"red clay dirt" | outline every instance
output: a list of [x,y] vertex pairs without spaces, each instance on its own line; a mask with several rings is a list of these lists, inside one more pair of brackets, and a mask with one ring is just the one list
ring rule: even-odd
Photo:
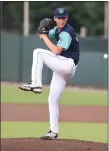
[[[44,141],[37,138],[24,138],[14,139],[4,138],[6,139],[1,139],[1,150],[4,151],[107,151],[107,144],[101,143],[88,142],[84,141],[76,140],[69,140],[71,139],[63,140],[59,139],[59,140],[48,141]],[[7,104],[1,103],[1,121],[47,121],[49,120],[48,109],[47,105],[25,104]],[[73,122],[102,122],[107,123],[107,107],[97,106],[76,106],[60,105],[60,121]]]

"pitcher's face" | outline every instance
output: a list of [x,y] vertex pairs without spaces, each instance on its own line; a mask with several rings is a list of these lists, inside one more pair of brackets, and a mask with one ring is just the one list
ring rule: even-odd
[[66,24],[68,20],[68,17],[66,17],[58,18],[54,17],[54,20],[59,28],[63,28]]

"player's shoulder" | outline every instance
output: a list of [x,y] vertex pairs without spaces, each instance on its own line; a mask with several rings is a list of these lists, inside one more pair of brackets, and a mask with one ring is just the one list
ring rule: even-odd
[[71,25],[67,24],[66,28],[63,30],[73,36],[77,35],[76,34],[74,29]]
[[68,30],[72,32],[74,32],[74,30],[73,26],[72,26],[68,24],[66,27],[66,30]]
[[70,36],[69,32],[65,31],[63,31],[59,33],[59,36],[68,37]]

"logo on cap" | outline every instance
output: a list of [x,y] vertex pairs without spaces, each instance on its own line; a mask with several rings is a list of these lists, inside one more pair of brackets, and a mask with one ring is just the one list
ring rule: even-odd
[[64,9],[60,9],[59,12],[61,14],[65,13],[64,12]]

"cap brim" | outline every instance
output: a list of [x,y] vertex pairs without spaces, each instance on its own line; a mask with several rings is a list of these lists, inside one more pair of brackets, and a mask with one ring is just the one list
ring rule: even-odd
[[67,17],[67,15],[62,15],[64,16],[55,16],[53,17],[60,18]]

